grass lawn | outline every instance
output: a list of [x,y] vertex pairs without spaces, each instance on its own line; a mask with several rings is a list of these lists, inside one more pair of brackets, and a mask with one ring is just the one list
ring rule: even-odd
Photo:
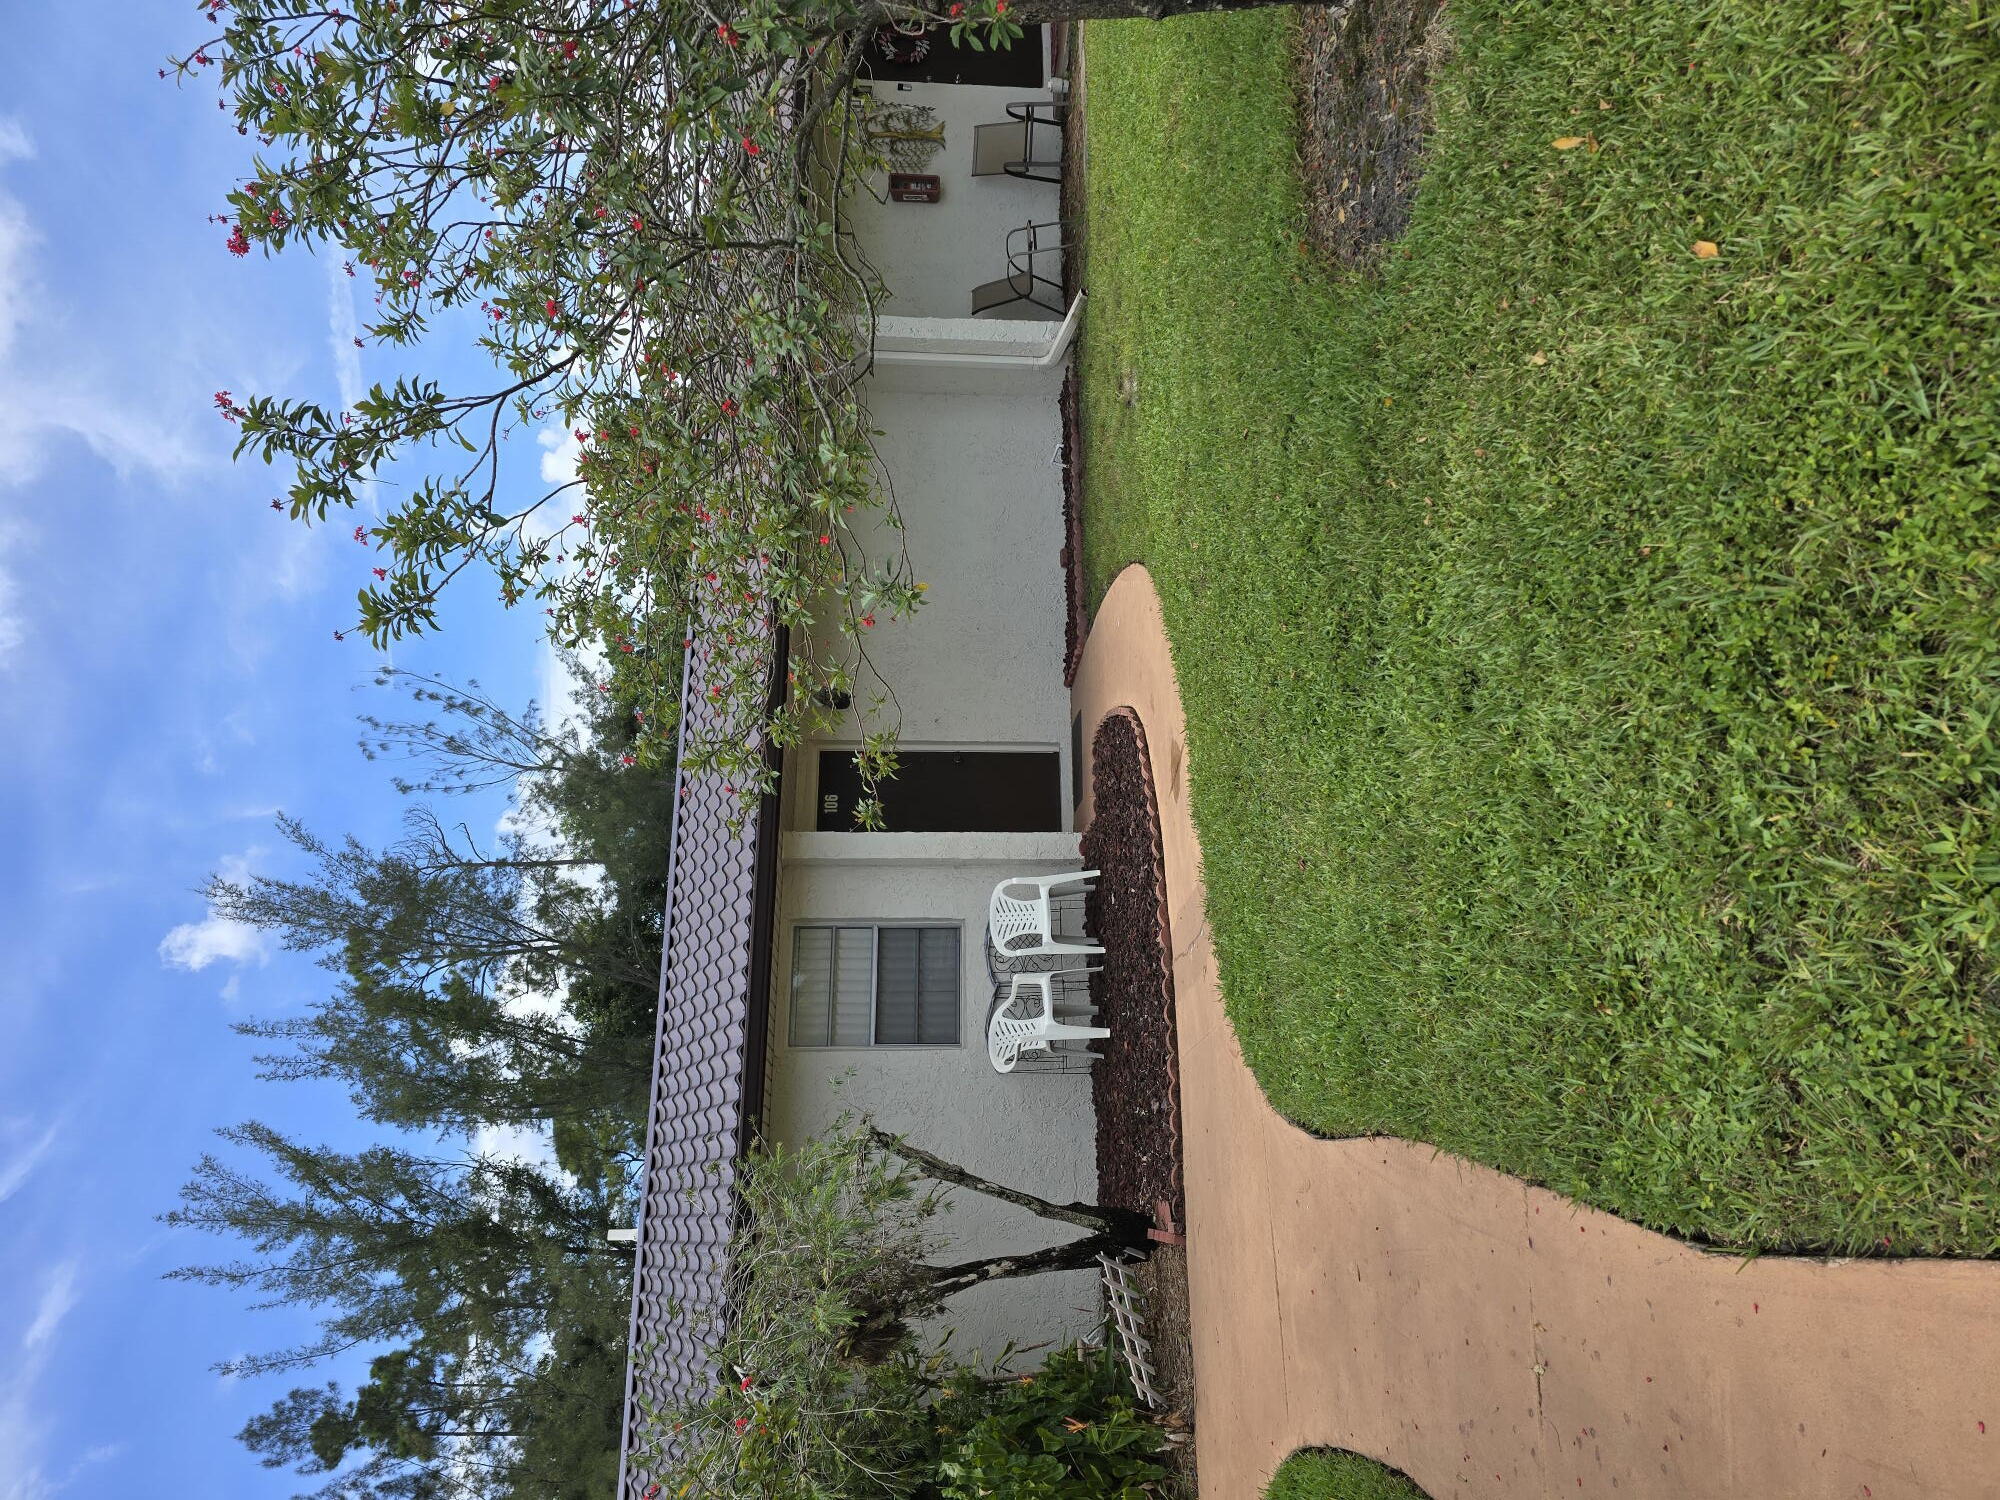
[[1656,1227],[1735,1246],[1989,1255],[2000,1250],[2000,1002],[1990,950],[2000,893],[2000,71],[2000,12],[1970,5],[1451,2],[1456,49],[1437,86],[1438,124],[1409,233],[1373,276],[1326,271],[1303,246],[1285,11],[1087,27],[1086,541],[1094,599],[1128,560],[1147,562],[1161,590],[1190,720],[1195,801],[1225,992],[1251,1065],[1285,1114],[1328,1134],[1386,1132],[1436,1143]]
[[1426,1500],[1425,1492],[1400,1473],[1357,1454],[1326,1450],[1302,1450],[1291,1455],[1278,1470],[1264,1493],[1264,1500]]

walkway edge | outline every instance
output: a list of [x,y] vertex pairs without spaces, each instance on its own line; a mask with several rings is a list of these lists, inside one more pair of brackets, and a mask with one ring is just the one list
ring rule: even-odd
[[1423,1144],[1385,1139],[1319,1140],[1275,1114],[1247,1069],[1223,1011],[1192,814],[1186,728],[1158,599],[1145,568],[1121,572],[1095,616],[1072,693],[1088,746],[1104,713],[1129,706],[1145,723],[1162,822],[1181,1054],[1189,1265],[1202,1492],[1215,1500],[1251,1500],[1294,1447],[1326,1445],[1367,1453],[1406,1471],[1435,1497],[1829,1497],[1978,1499],[2000,1494],[2000,1263],[1951,1261],[1740,1260],[1690,1247]]

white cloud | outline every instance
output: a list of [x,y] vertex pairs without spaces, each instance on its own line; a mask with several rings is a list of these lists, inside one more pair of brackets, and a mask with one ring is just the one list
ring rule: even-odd
[[27,637],[26,619],[21,603],[19,586],[7,570],[0,568],[0,670],[4,670],[11,664],[7,661],[24,643]]
[[5,1365],[0,1378],[0,1500],[49,1500],[70,1484],[88,1467],[111,1455],[104,1449],[91,1449],[59,1477],[51,1477],[44,1461],[51,1422],[36,1397],[47,1361],[55,1346],[52,1335],[76,1301],[77,1263],[69,1261],[56,1266],[40,1298],[34,1316],[20,1342],[20,1353]]
[[254,961],[261,964],[268,958],[268,939],[257,929],[212,912],[202,922],[177,925],[162,939],[158,951],[163,963],[197,973],[224,959],[239,965]]
[[[19,1150],[10,1149],[5,1157],[0,1159],[0,1204],[5,1202],[22,1187],[59,1138],[60,1126],[53,1123],[32,1143]],[[23,1121],[5,1123],[4,1132],[7,1136],[16,1135],[24,1129]]]
[[16,1371],[0,1387],[0,1500],[45,1500],[57,1492],[54,1483],[47,1478],[41,1459],[48,1423],[35,1409],[31,1401],[33,1377],[39,1375],[41,1361],[37,1358]]
[[329,343],[334,367],[339,398],[343,406],[351,408],[360,400],[365,390],[357,339],[359,331],[348,277],[340,262],[329,253],[322,260],[328,280],[329,322]]
[[573,431],[564,426],[549,425],[537,430],[537,440],[543,451],[539,467],[541,480],[551,486],[570,483],[576,479],[582,448]]
[[[268,935],[250,925],[227,918],[211,907],[206,917],[199,922],[176,925],[161,941],[157,950],[161,961],[169,966],[197,973],[222,960],[240,966],[254,962],[259,965],[268,961],[270,950]],[[226,856],[219,862],[222,879],[241,884],[250,878],[250,855]],[[235,998],[227,986],[223,992],[225,1000]]]
[[504,1126],[482,1125],[471,1136],[471,1147],[476,1155],[501,1160],[509,1160],[553,1170],[557,1167],[552,1138],[545,1126]]
[[[0,190],[0,484],[21,484],[39,473],[47,439],[65,434],[81,439],[123,476],[139,468],[174,477],[191,469],[198,456],[183,431],[184,423],[119,400],[112,382],[85,368],[72,333],[49,319],[50,347],[34,356],[19,347],[33,312],[40,322],[49,303],[33,274],[31,253],[42,240],[20,200]],[[26,129],[15,119],[0,117],[0,166],[34,155]]]
[[75,1259],[60,1263],[53,1271],[38,1303],[34,1318],[22,1337],[21,1346],[24,1351],[33,1351],[50,1340],[64,1318],[76,1305],[78,1298],[76,1287],[79,1267]]

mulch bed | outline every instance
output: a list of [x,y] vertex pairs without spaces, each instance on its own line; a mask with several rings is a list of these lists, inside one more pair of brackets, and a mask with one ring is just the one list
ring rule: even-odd
[[1429,75],[1449,52],[1449,35],[1442,0],[1351,0],[1347,4],[1302,7],[1298,32],[1302,162],[1312,239],[1337,264],[1368,266],[1407,226],[1419,176],[1422,140],[1430,125]]
[[[1072,356],[1061,390],[1064,539],[1061,561],[1064,572],[1066,613],[1065,686],[1072,685],[1081,661],[1088,630],[1088,604],[1085,585],[1082,519],[1082,447],[1077,360]],[[1064,228],[1063,276],[1066,294],[1081,293],[1082,244],[1085,232],[1083,179],[1086,144],[1083,84],[1078,72],[1074,23],[1056,28],[1061,64],[1055,71],[1067,74],[1071,86],[1063,129],[1064,168],[1059,193],[1059,212]]]
[[[1143,727],[1131,710],[1118,710],[1104,718],[1094,736],[1091,757],[1094,816],[1081,841],[1084,864],[1102,873],[1086,904],[1087,929],[1106,950],[1091,990],[1101,1024],[1112,1032],[1092,1075],[1099,1201],[1156,1216],[1163,1202],[1175,1232],[1185,1223],[1177,1041],[1160,822]],[[1195,1494],[1194,1393],[1185,1250],[1177,1243],[1162,1243],[1147,1262],[1135,1268],[1166,1425],[1184,1439],[1168,1453],[1182,1493]]]
[[1158,1203],[1166,1201],[1178,1226],[1183,1212],[1177,1048],[1159,820],[1142,725],[1128,709],[1109,714],[1095,732],[1091,760],[1095,814],[1081,841],[1084,864],[1102,873],[1086,905],[1087,930],[1107,950],[1091,986],[1099,1022],[1112,1031],[1091,1077],[1097,1124],[1098,1189],[1100,1202],[1153,1214]]
[[1071,686],[1080,667],[1088,631],[1088,616],[1084,576],[1082,520],[1082,447],[1077,373],[1073,364],[1065,377],[1061,390],[1064,544],[1060,557],[1064,573],[1066,616],[1064,686]]

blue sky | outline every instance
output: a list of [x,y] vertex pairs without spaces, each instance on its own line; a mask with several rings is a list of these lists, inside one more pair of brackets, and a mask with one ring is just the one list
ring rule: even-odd
[[[335,643],[371,559],[343,525],[310,532],[267,508],[279,476],[229,459],[232,432],[210,409],[216,389],[339,397],[343,386],[410,368],[408,357],[355,352],[345,327],[366,305],[365,287],[306,257],[232,259],[207,218],[250,155],[209,92],[156,81],[160,58],[201,38],[193,4],[101,3],[12,7],[0,78],[0,725],[9,774],[0,779],[0,937],[7,960],[0,982],[0,1500],[106,1493],[266,1497],[293,1493],[295,1480],[257,1467],[232,1434],[284,1384],[219,1379],[213,1361],[286,1343],[304,1327],[284,1314],[246,1312],[227,1293],[161,1282],[165,1269],[226,1250],[156,1223],[216,1126],[254,1116],[311,1137],[353,1142],[360,1132],[338,1091],[258,1083],[230,1020],[296,1009],[318,992],[322,972],[211,923],[193,889],[212,868],[285,869],[270,818],[282,808],[326,833],[391,834],[398,799],[354,750],[356,712],[385,705],[367,680],[376,657],[358,638]],[[398,651],[399,664],[479,678],[513,703],[536,693],[545,664],[532,618],[503,615],[480,580],[451,600],[442,636]],[[455,363],[440,356],[424,368],[449,380]]]

